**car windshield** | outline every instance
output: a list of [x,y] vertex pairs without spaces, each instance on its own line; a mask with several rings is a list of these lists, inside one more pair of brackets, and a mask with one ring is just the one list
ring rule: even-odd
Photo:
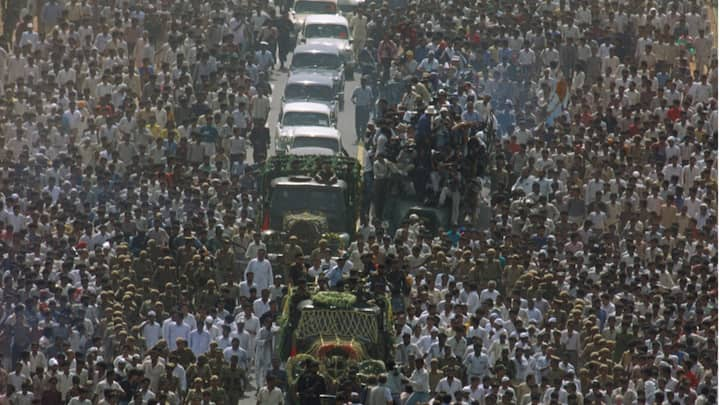
[[320,137],[307,137],[297,136],[293,138],[292,148],[321,148],[331,150],[336,153],[338,152],[338,143],[336,139]]
[[295,4],[294,9],[296,13],[309,14],[335,14],[337,11],[336,5],[332,2],[320,1],[296,1]]
[[288,112],[283,115],[282,123],[286,126],[316,126],[329,127],[330,125],[329,117],[325,114],[321,113],[305,112]]
[[285,99],[300,99],[313,100],[330,101],[334,99],[334,92],[331,86],[314,85],[310,84],[306,85],[300,84],[287,84],[285,90]]
[[317,53],[297,53],[292,56],[292,61],[291,68],[297,69],[298,68],[317,68],[334,70],[338,69],[341,63],[341,59],[339,55],[326,53],[327,54]]
[[273,213],[281,214],[282,213],[302,211],[316,211],[341,215],[339,208],[345,206],[342,189],[338,188],[312,187],[280,187],[273,189],[271,197],[270,206]]
[[305,36],[308,38],[323,38],[344,39],[348,39],[348,31],[346,26],[338,24],[313,24],[307,26],[305,30]]

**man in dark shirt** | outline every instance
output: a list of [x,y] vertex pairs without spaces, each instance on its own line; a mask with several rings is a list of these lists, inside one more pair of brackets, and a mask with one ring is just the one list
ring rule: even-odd
[[318,373],[319,365],[315,360],[309,359],[306,363],[306,369],[299,378],[297,384],[297,394],[300,399],[300,405],[315,405],[320,403],[320,396],[326,392],[326,385],[324,379]]

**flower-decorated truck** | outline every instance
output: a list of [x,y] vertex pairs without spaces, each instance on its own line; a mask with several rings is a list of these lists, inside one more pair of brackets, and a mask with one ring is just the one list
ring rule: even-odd
[[282,314],[279,322],[280,330],[277,349],[281,359],[287,359],[287,368],[289,383],[289,399],[291,403],[299,403],[295,394],[295,385],[305,366],[307,359],[318,361],[320,368],[320,373],[325,379],[329,394],[335,394],[343,382],[351,380],[362,382],[365,376],[382,373],[385,369],[385,359],[389,358],[392,350],[392,311],[388,297],[383,295],[370,297],[360,293],[323,291],[312,294],[295,289],[291,291],[285,301]]
[[[339,246],[330,246],[336,249],[347,243],[354,234],[359,215],[361,188],[360,165],[356,158],[342,156],[288,155],[270,157],[260,169],[260,192],[262,200],[259,219],[269,253],[280,254],[289,236],[296,236],[306,254],[316,247],[319,239],[323,237],[334,236],[333,241]],[[330,180],[318,178],[324,168],[334,175]]]

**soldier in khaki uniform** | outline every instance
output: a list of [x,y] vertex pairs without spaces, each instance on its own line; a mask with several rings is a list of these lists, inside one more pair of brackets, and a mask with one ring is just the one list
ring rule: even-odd
[[224,247],[216,252],[215,263],[216,269],[215,274],[215,278],[217,282],[222,284],[231,278],[234,269],[235,261],[235,252],[233,246],[228,238],[224,238]]
[[509,291],[513,289],[517,280],[521,277],[524,271],[522,266],[519,262],[519,254],[513,254],[508,257],[508,263],[503,270],[501,284],[505,289]]
[[298,237],[294,235],[291,235],[288,240],[288,243],[285,247],[283,254],[283,264],[286,269],[290,267],[298,254],[304,255],[302,248],[298,244]]
[[472,269],[474,265],[472,258],[472,252],[469,250],[465,250],[462,255],[455,268],[454,276],[456,280],[464,282],[468,281],[471,274]]
[[501,279],[502,271],[499,260],[496,257],[496,253],[495,249],[491,248],[486,251],[486,258],[484,259],[476,260],[475,270],[476,274],[475,275],[478,286],[478,290],[482,290],[488,287],[488,282],[493,279],[498,285],[498,289],[503,296],[504,294],[503,286],[501,285]]
[[200,377],[204,384],[209,381],[212,375],[212,372],[208,363],[207,358],[205,354],[201,354],[197,359],[197,361],[195,364],[191,364],[187,369],[187,376],[188,380],[194,380]]
[[[226,405],[227,395],[223,387],[220,386],[220,379],[218,375],[212,375],[210,379],[210,388],[206,391],[209,392],[211,401],[218,405]],[[227,403],[228,405],[233,403]]]
[[192,351],[188,347],[187,341],[183,338],[178,338],[176,344],[177,342],[177,349],[170,354],[175,355],[181,365],[186,369],[193,363],[195,362],[195,357]]
[[239,399],[243,397],[247,381],[245,370],[239,367],[238,366],[238,357],[234,354],[230,359],[230,365],[224,367],[219,376],[223,386],[226,387],[227,403],[234,405],[238,403]]
[[184,402],[187,403],[193,403],[196,401],[201,401],[203,397],[203,381],[201,377],[196,377],[193,381],[192,388],[189,389]]

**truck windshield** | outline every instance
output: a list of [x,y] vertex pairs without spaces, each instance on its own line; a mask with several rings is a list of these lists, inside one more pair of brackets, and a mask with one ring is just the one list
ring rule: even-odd
[[313,148],[320,148],[327,149],[331,150],[336,153],[338,152],[338,141],[334,139],[330,138],[320,137],[309,137],[297,136],[293,137],[292,148],[304,148],[308,147]]
[[336,214],[340,214],[341,208],[345,206],[342,190],[338,188],[308,187],[284,187],[280,186],[272,189],[270,206],[273,213],[279,214],[296,211],[312,211]]

